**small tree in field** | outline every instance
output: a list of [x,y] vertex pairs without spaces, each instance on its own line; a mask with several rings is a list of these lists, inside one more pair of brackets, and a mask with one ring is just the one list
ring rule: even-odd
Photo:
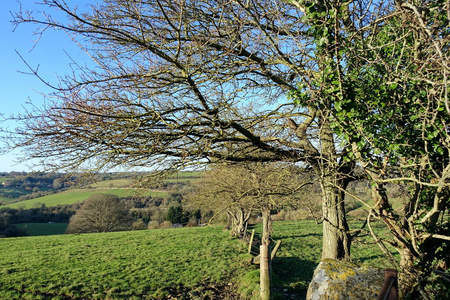
[[270,288],[271,284],[270,273],[270,247],[272,227],[271,211],[290,202],[296,202],[295,195],[299,189],[309,182],[305,182],[301,175],[300,169],[291,165],[281,164],[247,163],[248,164],[215,166],[206,172],[205,178],[199,183],[199,187],[195,194],[191,195],[190,200],[191,204],[197,204],[204,208],[212,209],[219,213],[226,211],[230,219],[232,236],[243,237],[252,213],[261,214],[263,222],[263,232],[261,240],[260,262],[261,290],[261,299],[270,299]]
[[131,224],[131,219],[126,208],[124,203],[116,195],[100,194],[95,194],[86,199],[83,204],[73,217],[71,217],[67,231],[67,233],[78,233],[101,232],[109,232],[127,229],[129,229]]
[[298,168],[287,165],[280,165],[257,163],[246,163],[248,164],[230,165],[216,165],[207,170],[204,177],[198,183],[194,191],[188,195],[186,204],[194,208],[199,208],[206,211],[214,211],[216,215],[221,213],[226,212],[228,216],[231,229],[232,235],[236,237],[243,237],[249,220],[252,214],[260,214],[269,216],[271,210],[275,209],[284,204],[297,202],[295,194],[305,183]]

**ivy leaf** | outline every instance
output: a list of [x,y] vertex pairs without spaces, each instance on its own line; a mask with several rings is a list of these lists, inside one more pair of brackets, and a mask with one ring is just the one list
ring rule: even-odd
[[397,88],[398,84],[396,83],[391,83],[389,87],[389,89],[393,90]]

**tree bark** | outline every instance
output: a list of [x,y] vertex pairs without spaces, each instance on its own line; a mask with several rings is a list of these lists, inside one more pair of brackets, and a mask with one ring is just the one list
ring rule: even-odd
[[350,237],[348,233],[349,229],[346,219],[344,203],[344,200],[339,191],[335,188],[326,182],[322,182],[322,189],[323,193],[322,202],[323,228],[323,240],[322,259],[350,259]]
[[316,171],[319,176],[322,192],[323,241],[322,259],[330,258],[331,259],[350,259],[350,249],[351,239],[349,233],[349,228],[347,223],[344,202],[345,195],[343,190],[345,190],[350,180],[348,173],[351,172],[345,165],[339,165],[338,157],[336,153],[336,144],[333,137],[333,132],[330,126],[327,116],[321,115],[320,117],[321,127],[319,135],[322,142],[322,154],[316,167]]

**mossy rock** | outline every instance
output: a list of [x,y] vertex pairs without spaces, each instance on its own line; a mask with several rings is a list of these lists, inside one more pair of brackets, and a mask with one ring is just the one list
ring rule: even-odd
[[308,300],[326,300],[372,299],[376,299],[384,283],[384,270],[366,266],[357,265],[347,261],[342,261],[326,259],[319,264],[314,273],[313,279],[309,285],[307,296]]

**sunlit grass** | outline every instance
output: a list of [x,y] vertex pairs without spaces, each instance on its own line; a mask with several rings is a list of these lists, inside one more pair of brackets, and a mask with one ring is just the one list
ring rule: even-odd
[[159,295],[164,295],[166,289],[181,284],[188,287],[196,285],[203,281],[212,282],[230,282],[236,280],[230,275],[242,272],[242,263],[247,256],[243,245],[240,241],[233,239],[219,227],[197,228],[165,229],[159,230],[109,233],[16,238],[3,239],[0,245],[0,260],[2,264],[0,268],[0,299],[64,299],[68,298],[83,299],[154,299]]
[[60,205],[71,204],[84,201],[85,200],[92,195],[102,193],[108,194],[112,194],[116,195],[120,197],[139,196],[166,197],[168,192],[162,191],[145,191],[129,189],[103,189],[99,188],[97,189],[71,189],[71,190],[55,194],[48,195],[32,199],[4,205],[1,207],[17,208],[21,207],[27,209],[35,207],[44,204],[48,207]]

